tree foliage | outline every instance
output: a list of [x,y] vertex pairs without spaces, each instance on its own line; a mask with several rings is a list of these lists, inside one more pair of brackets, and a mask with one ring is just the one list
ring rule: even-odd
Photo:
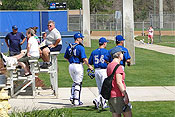
[[2,10],[32,10],[37,9],[37,7],[40,2],[40,0],[2,0],[2,4],[3,3],[1,7],[0,8]]
[[[71,9],[70,10],[74,9],[78,9],[82,8],[82,0],[2,0],[3,5],[1,6],[0,7],[1,10],[48,10],[49,8],[49,3],[54,2],[66,2],[67,4],[67,8]],[[159,0],[133,0],[134,4],[134,15],[135,21],[141,20],[142,21],[148,18],[149,17],[149,13],[157,13],[158,15],[159,7]],[[118,10],[122,11],[122,0],[89,0],[90,2],[90,9],[92,14],[97,13],[114,13],[114,11]],[[175,0],[164,0],[164,13],[174,13],[175,11]]]
[[112,7],[112,1],[108,0],[90,0],[90,7],[91,13],[95,13],[104,12],[108,12],[108,11],[110,7],[111,5]]

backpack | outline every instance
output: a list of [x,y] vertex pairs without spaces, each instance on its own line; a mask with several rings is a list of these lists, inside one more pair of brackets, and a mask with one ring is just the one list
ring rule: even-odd
[[101,93],[100,93],[104,99],[105,99],[109,100],[111,96],[112,85],[112,81],[115,73],[117,69],[120,65],[121,64],[117,64],[114,69],[111,75],[106,78],[105,79],[102,86],[101,91]]

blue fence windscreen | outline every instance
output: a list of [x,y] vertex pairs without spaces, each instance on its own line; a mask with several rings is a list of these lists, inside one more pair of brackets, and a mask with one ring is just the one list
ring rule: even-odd
[[40,16],[39,12],[32,11],[28,12],[24,11],[15,11],[17,12],[9,11],[4,12],[6,11],[0,13],[0,15],[1,22],[0,23],[1,23],[0,28],[0,32],[7,33],[7,32],[11,32],[12,30],[12,26],[15,25],[18,27],[18,31],[20,32],[24,32],[25,35],[26,29],[26,28],[33,27],[33,26],[37,26],[39,28],[38,30],[40,31]]
[[[0,51],[3,52],[8,52],[8,49],[4,40],[4,36],[5,37],[7,33],[12,32],[12,26],[15,25],[18,27],[18,32],[22,32],[25,36],[25,33],[27,28],[36,26],[38,27],[37,31],[37,35],[40,36],[41,32],[44,32],[47,28],[47,24],[49,20],[53,20],[55,23],[55,27],[61,32],[66,32],[68,31],[67,26],[67,11],[0,11]],[[27,45],[26,41],[22,46],[22,49],[25,49]],[[65,37],[62,37],[63,41]]]

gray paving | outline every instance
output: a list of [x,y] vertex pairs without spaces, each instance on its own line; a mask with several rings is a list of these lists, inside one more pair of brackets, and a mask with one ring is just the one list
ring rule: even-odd
[[147,49],[159,52],[167,54],[170,54],[175,55],[175,48],[171,47],[161,46],[162,45],[149,44],[143,43],[139,41],[136,41],[135,39],[135,47]]
[[[36,96],[36,98],[31,97],[29,96],[25,96],[19,97],[15,99],[10,99],[9,102],[12,108],[11,108],[10,112],[15,110],[16,111],[25,111],[40,110],[58,108],[73,107],[70,102],[69,100],[70,94],[70,88],[59,88],[58,93],[59,93],[59,97],[57,100],[52,94],[51,96],[52,92],[51,90],[47,90],[47,94],[44,95],[44,93]],[[175,101],[175,86],[156,86],[154,87],[127,87],[127,91],[130,99],[130,101]],[[98,95],[98,91],[97,87],[83,87],[82,90],[81,99],[84,104],[82,105],[85,106],[89,106],[93,105],[92,100]]]

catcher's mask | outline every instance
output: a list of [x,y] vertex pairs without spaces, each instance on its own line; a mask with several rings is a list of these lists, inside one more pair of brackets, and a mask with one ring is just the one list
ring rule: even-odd
[[94,70],[92,70],[88,68],[87,70],[88,74],[88,75],[91,79],[95,78],[95,75]]

